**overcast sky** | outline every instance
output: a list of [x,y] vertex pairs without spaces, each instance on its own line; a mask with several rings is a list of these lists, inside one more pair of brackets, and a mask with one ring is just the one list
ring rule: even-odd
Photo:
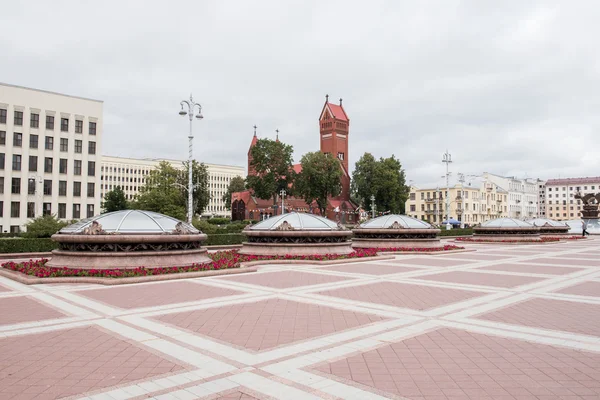
[[454,161],[450,170],[467,174],[489,172],[509,176],[550,178],[600,175],[600,23],[599,1],[484,1],[281,1],[51,1],[5,1],[0,11],[0,81],[20,85],[104,100],[103,154],[130,157],[187,158],[187,119],[178,116],[179,102],[193,92],[195,100],[202,104],[205,119],[194,123],[194,157],[204,162],[244,165],[254,123],[260,137],[274,138],[278,128],[281,140],[294,146],[296,161],[302,154],[319,149],[318,119],[326,93],[336,100],[342,96],[350,121],[350,166],[366,151],[383,158],[395,154],[402,162],[409,180],[420,186],[440,184],[446,167],[440,161],[447,147]]

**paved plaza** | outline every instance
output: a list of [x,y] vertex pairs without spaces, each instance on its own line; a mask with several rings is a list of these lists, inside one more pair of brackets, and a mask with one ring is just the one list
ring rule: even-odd
[[0,276],[0,399],[50,399],[59,398],[112,399],[219,399],[236,400],[267,399],[428,399],[600,399],[600,239],[525,246],[466,244],[473,252],[437,255],[397,255],[394,259],[324,265],[273,264],[261,267],[257,273],[118,286],[71,284],[23,285]]

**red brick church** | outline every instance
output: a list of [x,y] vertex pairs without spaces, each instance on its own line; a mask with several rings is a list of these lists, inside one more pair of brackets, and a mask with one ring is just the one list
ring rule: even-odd
[[[319,117],[320,139],[320,151],[338,157],[342,171],[341,185],[342,190],[340,195],[329,199],[326,214],[329,219],[338,220],[343,223],[357,222],[356,206],[350,200],[350,179],[348,161],[349,119],[343,107],[341,98],[339,104],[329,103],[328,95]],[[233,193],[231,200],[232,220],[239,220],[247,219],[258,221],[277,214],[281,213],[281,203],[274,207],[272,199],[266,200],[260,199],[254,196],[251,190]],[[316,203],[309,205],[303,199],[290,196],[284,199],[285,212],[295,211],[320,214]],[[258,139],[255,130],[248,152],[248,175],[257,174],[251,166],[252,157],[250,152]],[[293,167],[296,173],[301,173],[301,165],[296,163]]]

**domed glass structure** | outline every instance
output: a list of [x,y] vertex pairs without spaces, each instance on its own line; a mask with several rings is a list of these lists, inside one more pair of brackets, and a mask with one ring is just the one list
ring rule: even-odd
[[492,220],[488,221],[481,224],[481,227],[488,228],[529,228],[534,226],[530,223],[525,221],[511,218],[499,218]]
[[165,215],[149,211],[135,210],[122,210],[103,214],[79,221],[60,230],[58,234],[81,234],[95,222],[100,224],[104,232],[108,233],[131,234],[156,234],[171,233],[175,231],[178,223],[191,233],[201,233],[196,228],[186,223]]
[[276,230],[285,222],[287,222],[287,227],[296,230],[315,230],[330,231],[339,230],[338,226],[335,222],[323,217],[311,214],[293,212],[291,213],[275,216],[260,222],[248,228],[248,230],[255,231],[263,231]]
[[330,254],[348,254],[353,252],[350,239],[353,233],[340,226],[335,222],[320,216],[304,213],[293,212],[286,214],[275,216],[246,228],[243,232],[247,238],[240,251],[241,254],[256,255],[307,255]]
[[506,240],[522,242],[541,242],[540,232],[540,228],[528,222],[522,220],[511,218],[499,218],[482,223],[480,226],[473,227],[473,241],[501,242]]
[[358,248],[375,248],[384,249],[393,248],[426,247],[431,248],[440,246],[439,230],[428,223],[405,215],[391,214],[371,219],[361,224],[353,230],[353,247]]
[[391,214],[371,219],[359,225],[359,228],[374,229],[382,229],[391,228],[395,223],[401,226],[401,228],[408,229],[435,229],[432,225],[424,221],[405,215]]
[[532,219],[526,221],[535,226],[542,227],[546,226],[559,227],[568,227],[568,225],[564,223],[550,219],[546,218],[536,218]]

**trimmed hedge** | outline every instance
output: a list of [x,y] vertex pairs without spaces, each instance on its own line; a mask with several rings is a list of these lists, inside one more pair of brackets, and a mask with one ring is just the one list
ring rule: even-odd
[[232,233],[228,234],[220,234],[208,235],[208,239],[202,244],[206,246],[229,245],[236,245],[241,243],[246,240],[246,236],[242,234],[238,233]]
[[465,236],[472,235],[473,233],[473,229],[471,228],[465,228],[461,229],[459,228],[447,230],[446,231],[445,227],[441,227],[441,232],[440,236]]
[[50,238],[2,238],[0,241],[0,253],[20,253],[43,252],[48,252],[57,248],[57,243],[52,241]]

